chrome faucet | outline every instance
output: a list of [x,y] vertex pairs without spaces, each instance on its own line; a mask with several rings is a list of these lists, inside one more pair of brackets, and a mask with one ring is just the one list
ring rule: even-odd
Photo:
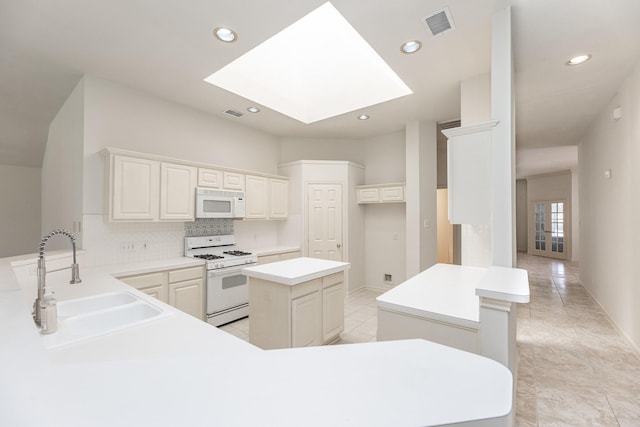
[[[50,295],[45,298],[46,290],[46,282],[45,249],[47,241],[55,235],[60,234],[67,236],[71,240],[73,253],[73,262],[71,266],[71,279],[70,284],[74,284],[82,282],[79,276],[79,267],[76,260],[76,240],[74,235],[65,230],[57,229],[45,235],[42,239],[39,246],[39,254],[37,272],[37,282],[38,286],[37,293],[37,297],[34,303],[34,308],[33,315],[36,325],[40,328],[42,333],[53,333],[57,328],[55,308],[55,300]],[[43,308],[52,305],[54,312],[50,315],[43,317],[42,313]],[[52,316],[53,322],[46,320]]]

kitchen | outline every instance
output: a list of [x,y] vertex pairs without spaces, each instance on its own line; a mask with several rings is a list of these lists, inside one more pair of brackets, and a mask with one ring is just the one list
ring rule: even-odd
[[[155,259],[170,259],[183,256],[184,222],[117,223],[108,221],[106,167],[102,152],[106,147],[259,174],[282,176],[278,166],[301,158],[288,159],[289,147],[302,141],[281,141],[274,137],[157,98],[139,91],[90,75],[84,75],[51,124],[42,171],[43,185],[43,229],[67,227],[77,233],[83,253],[80,260],[86,267],[83,280],[96,286],[99,280],[91,268],[100,269],[100,265],[122,265],[151,262]],[[345,243],[345,250],[359,255],[346,258],[354,264],[349,272],[349,293],[364,286],[365,244],[392,242],[387,247],[404,251],[406,227],[406,210],[401,203],[376,206],[358,206],[353,197],[348,196],[361,220],[350,225],[344,233],[354,237]],[[405,131],[399,131],[371,140],[372,159],[385,158],[385,168],[367,169],[368,154],[357,144],[336,142],[324,145],[325,153],[319,153],[316,160],[342,162],[342,168],[356,168],[359,179],[344,177],[345,188],[353,192],[355,185],[405,181],[406,157],[413,158],[405,149]],[[284,226],[302,218],[302,203],[291,204],[288,221],[233,221],[233,232],[238,247],[253,250],[272,247],[297,247],[304,251],[299,226],[297,236]],[[343,363],[327,365],[350,383],[349,377],[357,373],[356,367],[365,357],[374,363],[390,353],[421,355],[440,354],[432,348],[395,348],[400,344],[390,344],[388,350],[383,347],[355,347],[355,353],[347,347],[333,347],[349,353],[339,357]],[[368,242],[365,230],[365,216],[385,216],[394,227],[382,235],[373,229]],[[381,266],[399,284],[408,273],[403,256],[389,256],[390,264]],[[277,384],[277,378],[266,378],[258,372],[265,362],[248,355],[251,368],[247,376],[262,376],[251,393],[260,393],[261,384]],[[508,371],[495,371],[493,377],[502,379],[491,383],[499,389],[483,396],[499,396],[510,391]],[[394,420],[399,421],[397,412],[408,413],[416,396],[410,388],[402,387],[402,394],[412,398],[394,403]],[[413,126],[412,137],[431,141],[431,149],[435,150],[435,133],[430,126],[421,133],[420,126]],[[464,367],[472,372],[457,371],[468,380],[478,373],[490,374],[494,368],[484,368],[464,362]],[[322,353],[300,353],[297,364],[331,356],[318,346]],[[434,422],[444,423],[451,411],[432,408],[427,412]],[[401,373],[396,369],[407,364],[399,360],[380,372],[391,380]],[[97,359],[125,357],[115,346]],[[479,418],[507,413],[511,409],[495,408],[487,401],[482,407],[496,412]],[[417,234],[420,240],[433,240],[433,227]],[[437,356],[441,362],[431,359],[434,368],[450,359],[450,355],[445,352]],[[416,271],[429,260],[418,253],[419,261],[410,268]],[[320,370],[311,381],[332,377]],[[433,397],[448,395],[442,388],[442,380]],[[354,404],[346,388],[341,400]],[[52,247],[65,248],[64,241],[52,241]],[[307,405],[299,405],[296,411],[303,412],[311,410]],[[144,385],[144,389],[160,386],[153,381]],[[74,383],[83,388],[76,374],[71,374]],[[296,389],[302,387],[298,379],[289,384]],[[88,355],[76,354],[80,360],[93,360]],[[224,393],[236,394],[233,387],[226,387]],[[420,165],[412,163],[408,168],[418,171]],[[236,413],[238,423],[249,421]],[[218,414],[224,419],[232,419],[232,414]],[[171,318],[154,321],[156,327]],[[105,384],[110,381],[92,376],[95,380]],[[270,362],[289,364],[285,358]],[[53,386],[59,373],[58,369],[51,379]],[[381,413],[367,411],[367,418]],[[294,413],[289,424],[300,418]],[[383,274],[379,274],[375,282],[382,282]],[[35,368],[34,374],[48,375]],[[407,196],[411,203],[416,203],[414,196]],[[268,408],[272,399],[263,400]],[[457,397],[461,391],[450,389]],[[143,405],[136,414],[145,413]],[[110,369],[105,368],[104,375],[109,376]],[[421,421],[406,420],[410,425]],[[435,212],[435,202],[428,208]],[[108,414],[107,421],[118,414]],[[276,395],[287,396],[282,390]],[[126,333],[136,334],[133,328]],[[74,391],[65,389],[65,395]],[[455,381],[446,383],[454,387]]]
[[[51,125],[43,167],[43,229],[65,226],[77,233],[88,267],[110,264],[142,262],[162,258],[167,259],[183,256],[184,223],[113,224],[105,220],[105,170],[101,151],[108,147],[271,175],[280,175],[279,165],[288,160],[314,159],[309,156],[287,159],[294,146],[314,142],[293,138],[281,139],[222,120],[91,75],[85,75],[69,97]],[[372,138],[364,142],[323,141],[323,153],[316,153],[316,160],[350,161],[364,165],[364,179],[354,184],[364,184],[411,181],[407,177],[420,169],[420,164],[412,162],[415,142],[432,139],[426,145],[435,151],[435,134],[432,127],[422,128],[411,123],[407,127],[410,132],[400,131]],[[381,243],[380,247],[396,247],[402,252],[407,248],[420,247],[423,241],[434,241],[434,228],[418,226],[417,243],[406,236],[414,230],[405,218],[412,214],[409,205],[416,203],[415,194],[420,192],[418,184],[409,194],[407,208],[400,205],[357,207],[364,226],[359,230],[350,230],[354,235],[347,249],[365,257],[365,262],[355,263],[349,277],[349,292],[355,291],[366,285],[385,289],[382,273],[371,281],[365,280],[366,249],[370,244]],[[304,250],[299,234],[291,234],[281,221],[237,221],[233,224],[238,246],[252,250],[269,247],[294,246]],[[405,264],[404,256],[389,257],[389,264],[382,266],[397,284],[429,262],[435,250],[428,248],[423,255],[420,250]],[[379,216],[388,218],[392,228],[381,235],[376,228],[367,230],[366,222]],[[429,198],[427,210],[418,214],[435,219],[435,202]],[[303,215],[301,210],[292,208],[288,222]],[[368,168],[368,162],[379,162],[383,157],[385,168]]]

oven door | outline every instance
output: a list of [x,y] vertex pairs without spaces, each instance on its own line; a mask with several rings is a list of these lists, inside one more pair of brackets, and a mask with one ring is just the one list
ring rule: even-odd
[[241,271],[246,265],[214,270],[209,270],[207,280],[207,315],[211,316],[215,314],[238,306],[247,305],[249,300],[248,283],[248,277],[242,274]]

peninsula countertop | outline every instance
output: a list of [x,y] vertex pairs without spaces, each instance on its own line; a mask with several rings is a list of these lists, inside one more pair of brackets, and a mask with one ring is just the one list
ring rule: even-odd
[[351,268],[349,263],[321,259],[315,258],[301,257],[288,260],[282,261],[251,267],[243,268],[242,273],[247,276],[287,285],[293,286],[314,279],[343,271]]
[[[412,340],[264,351],[167,305],[170,314],[155,321],[50,351],[45,351],[10,263],[0,259],[0,343],[0,425],[40,426],[45,425],[86,426],[199,426],[222,425],[228,426],[267,425],[290,426],[399,426],[436,425],[471,422],[463,425],[509,425],[504,418],[512,408],[512,375],[503,365],[489,359],[422,340]],[[145,271],[152,265],[122,265],[116,268],[81,269],[83,284],[69,285],[65,270],[51,277],[50,286],[62,298],[124,290],[138,294],[140,298],[151,298],[116,279],[112,274]],[[170,265],[185,265],[180,261],[171,261]]]

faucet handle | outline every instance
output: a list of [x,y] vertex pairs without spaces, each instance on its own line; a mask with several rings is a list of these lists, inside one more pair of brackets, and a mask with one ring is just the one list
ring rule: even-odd
[[83,282],[80,278],[79,271],[79,266],[77,263],[73,263],[71,267],[71,277],[70,284],[75,284]]

